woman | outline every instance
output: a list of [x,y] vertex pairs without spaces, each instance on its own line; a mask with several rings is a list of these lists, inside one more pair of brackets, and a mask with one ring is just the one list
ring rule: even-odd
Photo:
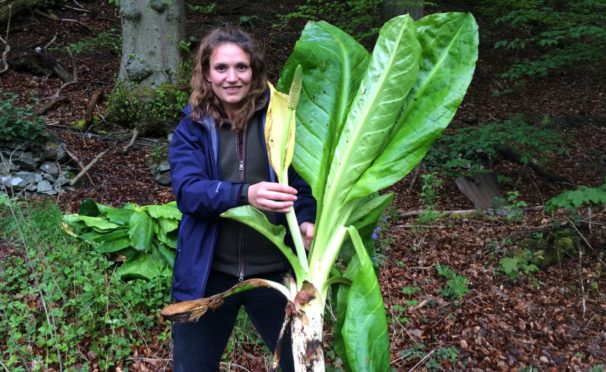
[[[222,292],[246,278],[257,277],[279,281],[291,269],[279,251],[262,235],[242,224],[218,217],[221,213],[236,206],[249,204],[265,212],[271,222],[285,224],[284,213],[294,206],[305,243],[309,244],[313,236],[315,204],[308,186],[292,169],[289,175],[292,187],[278,184],[268,162],[264,139],[263,128],[269,96],[264,62],[249,36],[239,28],[226,26],[214,30],[202,40],[195,59],[195,68],[191,81],[192,92],[184,117],[174,132],[169,155],[173,187],[179,209],[183,213],[174,270],[172,295],[176,301],[192,300]],[[210,311],[196,323],[174,323],[172,331],[174,346],[174,371],[216,371],[233,327],[239,309],[242,305],[267,345],[273,352],[284,316],[285,300],[282,295],[272,289],[256,289],[228,298],[218,311]],[[293,370],[290,339],[285,336],[281,357],[282,370]]]

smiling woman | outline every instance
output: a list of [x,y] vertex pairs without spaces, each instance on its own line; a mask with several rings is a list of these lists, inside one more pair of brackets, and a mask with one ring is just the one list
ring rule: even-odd
[[242,105],[245,97],[249,94],[252,76],[252,71],[250,67],[250,57],[239,46],[233,43],[225,43],[216,48],[210,58],[210,70],[207,75],[207,80],[211,83],[213,91],[217,97],[221,102],[223,110],[229,116],[237,111]]
[[[277,183],[275,174],[269,164],[264,140],[264,129],[269,98],[264,62],[249,36],[238,28],[229,26],[216,29],[203,39],[196,56],[194,73],[191,80],[192,93],[184,117],[175,131],[169,153],[173,189],[179,208],[183,214],[178,240],[174,271],[172,295],[175,301],[193,300],[218,294],[251,277],[282,281],[283,276],[292,270],[287,260],[268,238],[240,222],[219,218],[220,214],[234,207],[249,204],[262,211],[272,223],[286,225],[285,213],[294,208],[305,242],[313,238],[313,221],[315,217],[315,203],[308,185],[291,169],[289,173],[290,186]],[[274,351],[283,320],[286,300],[280,293],[268,288],[259,288],[227,298],[220,310],[209,314],[195,323],[174,323],[172,329],[174,348],[174,371],[216,371],[235,322],[239,309],[243,306],[267,345]],[[281,367],[285,371],[293,370],[293,357],[290,344],[290,338],[286,337],[282,349]]]

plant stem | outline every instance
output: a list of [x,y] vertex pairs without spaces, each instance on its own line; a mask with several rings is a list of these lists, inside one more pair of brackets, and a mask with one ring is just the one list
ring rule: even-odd
[[293,207],[287,212],[286,216],[289,227],[298,258],[304,271],[309,274],[309,266],[305,249],[296,215]]
[[[305,249],[296,215],[293,206],[286,214],[287,221],[289,229],[291,233],[292,239],[295,246],[296,253],[300,263],[307,276],[309,273],[309,265],[307,257],[307,253]],[[282,177],[278,177],[280,183],[288,186],[288,171],[284,170],[282,173]],[[303,278],[297,278],[297,282],[301,282]]]

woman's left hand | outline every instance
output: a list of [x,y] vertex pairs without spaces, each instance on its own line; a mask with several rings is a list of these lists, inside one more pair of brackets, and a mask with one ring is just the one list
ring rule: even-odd
[[300,230],[302,237],[305,250],[309,250],[310,245],[314,235],[315,224],[310,222],[304,222],[300,224]]

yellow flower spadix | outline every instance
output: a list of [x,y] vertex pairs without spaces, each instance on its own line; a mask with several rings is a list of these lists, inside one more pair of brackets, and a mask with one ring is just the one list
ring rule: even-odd
[[280,183],[284,184],[288,184],[287,176],[289,167],[293,158],[295,143],[296,115],[296,107],[298,103],[302,82],[302,71],[301,66],[297,66],[290,89],[289,95],[277,91],[272,84],[268,82],[271,95],[265,123],[265,137],[270,164],[276,173]]

